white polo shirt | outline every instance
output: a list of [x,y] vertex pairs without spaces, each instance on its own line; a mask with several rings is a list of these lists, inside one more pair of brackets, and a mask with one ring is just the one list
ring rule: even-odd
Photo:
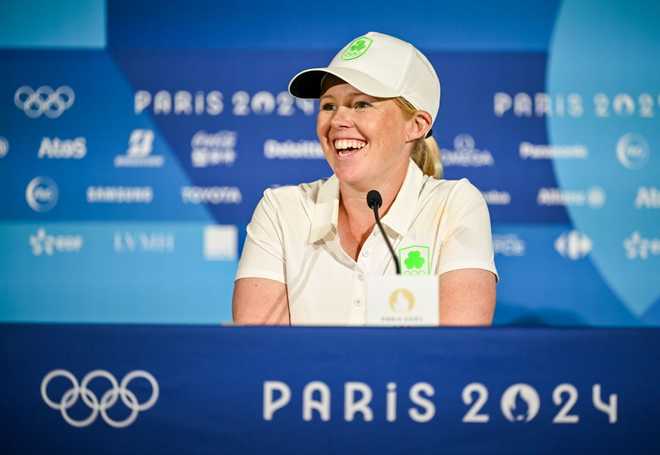
[[[342,249],[338,234],[339,181],[334,175],[327,180],[266,190],[247,228],[247,236],[235,279],[254,277],[272,279],[286,284],[292,324],[315,325],[364,325],[366,321],[365,304],[366,291],[365,276],[395,274],[395,265],[376,225],[365,242],[356,262]],[[481,193],[467,180],[440,180],[424,175],[411,159],[402,187],[386,215],[382,219],[385,231],[400,261],[402,274],[426,274],[439,275],[452,270],[477,267],[497,274],[494,261],[489,213]]]

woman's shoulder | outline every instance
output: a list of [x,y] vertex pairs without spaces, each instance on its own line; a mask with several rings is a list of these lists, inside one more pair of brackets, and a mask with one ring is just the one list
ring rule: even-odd
[[428,177],[425,182],[422,192],[434,199],[439,199],[457,201],[461,201],[479,199],[484,199],[479,189],[466,178],[456,179],[458,180],[442,179]]
[[320,190],[327,181],[327,179],[320,179],[315,181],[302,183],[295,185],[286,185],[268,188],[264,191],[262,201],[267,204],[276,206],[281,212],[294,211],[302,209],[306,211],[317,202]]

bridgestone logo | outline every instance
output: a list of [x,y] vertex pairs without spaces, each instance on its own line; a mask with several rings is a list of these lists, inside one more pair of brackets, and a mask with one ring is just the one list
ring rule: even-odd
[[187,187],[182,187],[181,192],[182,201],[187,204],[239,204],[242,200],[242,196],[239,187],[208,187],[186,186]]
[[153,199],[153,189],[150,187],[87,187],[87,203],[115,203],[119,204],[142,203],[151,203]]
[[525,159],[586,159],[588,155],[588,151],[586,147],[581,145],[561,146],[539,145],[532,144],[528,142],[521,142],[519,149],[520,158]]
[[321,146],[318,141],[297,141],[299,142],[289,141],[281,142],[270,139],[265,141],[264,146],[264,157],[268,159],[324,159],[324,154]]

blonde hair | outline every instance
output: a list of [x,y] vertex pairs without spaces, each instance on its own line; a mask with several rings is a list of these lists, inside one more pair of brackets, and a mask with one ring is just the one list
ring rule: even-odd
[[[415,162],[425,175],[437,178],[442,178],[443,170],[440,153],[440,149],[433,136],[418,138],[413,145],[413,149],[411,155],[412,160]],[[417,109],[403,97],[399,97],[394,99],[407,117],[411,118]]]

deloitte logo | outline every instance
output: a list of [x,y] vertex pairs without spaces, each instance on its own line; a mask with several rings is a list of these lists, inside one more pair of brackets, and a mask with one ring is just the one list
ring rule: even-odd
[[31,180],[27,186],[25,195],[27,204],[36,212],[45,212],[51,210],[57,204],[58,198],[58,186],[51,178],[39,176]]
[[649,158],[650,151],[649,146],[645,139],[641,135],[633,133],[628,133],[621,137],[617,143],[616,150],[617,158],[621,165],[629,169],[634,170],[642,168],[645,165]]
[[592,241],[587,235],[573,229],[572,231],[563,233],[555,240],[554,247],[557,252],[564,257],[573,260],[578,260],[587,256],[590,252],[592,248]]

